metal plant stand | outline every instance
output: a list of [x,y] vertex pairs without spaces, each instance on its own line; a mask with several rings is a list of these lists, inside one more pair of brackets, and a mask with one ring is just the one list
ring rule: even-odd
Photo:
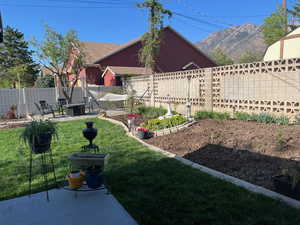
[[[46,189],[46,195],[47,201],[50,201],[49,196],[48,190],[52,187],[58,187],[57,182],[55,171],[55,169],[53,159],[52,151],[51,148],[48,152],[40,153],[42,154],[37,154],[39,158],[40,161],[41,171],[44,181],[43,186],[44,184],[44,188],[42,189]],[[33,154],[31,150],[30,152],[30,156],[29,175],[29,196],[31,196],[32,192],[32,181],[33,173],[32,175],[33,159]],[[53,182],[51,182],[50,177],[51,176],[50,173],[52,173],[53,178]]]

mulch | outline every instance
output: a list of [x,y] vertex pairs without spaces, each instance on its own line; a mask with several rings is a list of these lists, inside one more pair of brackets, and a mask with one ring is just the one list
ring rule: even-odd
[[144,141],[150,144],[157,146],[167,151],[174,153],[192,161],[224,173],[244,180],[254,184],[274,190],[272,177],[281,173],[284,168],[295,166],[300,158],[300,126],[296,125],[290,125],[286,126],[274,124],[264,124],[253,122],[248,122],[233,120],[223,120],[205,119],[199,121],[190,127],[168,135],[152,138]]

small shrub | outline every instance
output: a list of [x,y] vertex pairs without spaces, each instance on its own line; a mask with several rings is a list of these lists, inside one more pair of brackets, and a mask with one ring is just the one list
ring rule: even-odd
[[267,124],[272,123],[276,123],[276,117],[275,117],[268,113],[260,113],[259,115],[258,113],[257,119],[256,121],[260,123],[264,123]]
[[6,118],[9,119],[16,119],[17,117],[17,105],[14,104],[10,106],[10,110],[6,113]]
[[235,114],[234,112],[234,117],[236,120],[247,121],[251,121],[252,119],[251,114],[250,114],[243,112],[236,112]]
[[188,119],[184,117],[179,115],[176,115],[169,118],[165,118],[160,120],[161,119],[151,119],[149,120],[144,124],[141,126],[150,130],[160,130],[162,129],[174,127],[184,123],[187,121],[188,121]]
[[215,119],[226,120],[230,119],[230,114],[228,113],[211,112],[208,111],[200,111],[196,112],[194,117],[198,119],[210,118]]
[[148,119],[152,119],[157,118],[166,114],[167,112],[167,110],[161,107],[149,107],[142,105],[138,105],[140,106],[135,107],[133,111],[134,113],[141,114],[144,118]]
[[225,112],[226,113],[218,113],[214,112],[212,115],[213,120],[214,119],[225,120],[229,120],[230,118],[230,114]]
[[212,112],[206,111],[198,111],[196,112],[194,117],[198,119],[211,118],[212,118]]
[[276,123],[280,125],[288,125],[289,123],[289,118],[286,116],[282,115],[282,116],[276,118]]
[[282,130],[279,130],[276,137],[276,144],[277,148],[279,151],[283,151],[284,149],[287,145],[287,144],[284,138],[283,137]]
[[300,125],[300,114],[298,114],[295,116],[295,120],[294,124],[299,125]]

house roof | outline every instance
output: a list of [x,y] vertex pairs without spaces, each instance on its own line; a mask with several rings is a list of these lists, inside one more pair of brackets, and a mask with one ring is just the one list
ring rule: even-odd
[[94,42],[81,41],[81,46],[86,55],[86,60],[87,64],[92,64],[100,57],[102,57],[115,50],[120,48],[121,45],[117,44],[110,43]]
[[108,66],[103,73],[102,76],[103,77],[108,70],[115,74],[120,75],[130,74],[135,75],[144,75],[151,74],[152,72],[152,70],[148,68],[142,67],[128,67],[112,66]]
[[[119,45],[119,47],[113,50],[107,54],[105,54],[101,56],[95,61],[93,63],[97,64],[98,63],[102,60],[121,51],[126,48],[131,46],[141,41],[142,40],[142,36],[138,38],[137,38],[126,43],[121,45]],[[217,65],[217,63],[209,56],[204,53],[197,47],[192,43],[189,41],[179,33],[172,28],[173,27],[167,26],[163,29],[168,29],[172,31],[177,35],[183,39],[184,41],[195,49],[207,58],[209,59]]]

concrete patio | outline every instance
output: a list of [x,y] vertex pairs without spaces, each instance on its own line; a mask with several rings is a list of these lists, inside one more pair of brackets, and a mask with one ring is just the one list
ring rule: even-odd
[[73,192],[62,189],[55,189],[50,191],[49,190],[50,202],[47,202],[45,192],[35,194],[30,197],[26,196],[10,200],[0,202],[0,224],[3,225],[81,225],[85,224],[102,225],[138,225],[134,220],[111,194],[106,194],[106,190],[102,190],[90,192],[79,192],[76,198]]

